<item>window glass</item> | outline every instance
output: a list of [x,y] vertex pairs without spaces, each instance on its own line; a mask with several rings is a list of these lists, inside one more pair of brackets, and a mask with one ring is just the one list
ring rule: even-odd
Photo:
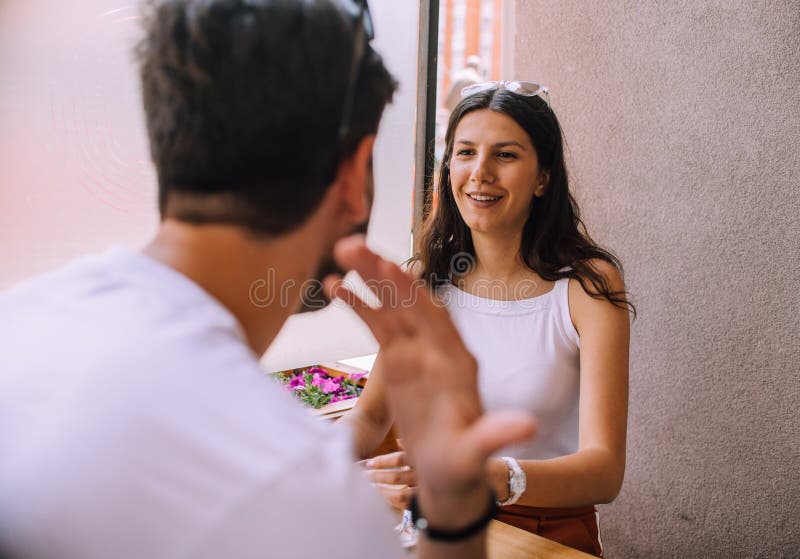
[[58,0],[0,2],[0,238],[4,239],[0,253],[0,290],[26,277],[48,270],[82,253],[102,250],[110,245],[140,246],[152,233],[157,223],[155,175],[149,156],[132,48],[138,36],[138,9],[135,2],[110,4],[100,0],[65,2]]

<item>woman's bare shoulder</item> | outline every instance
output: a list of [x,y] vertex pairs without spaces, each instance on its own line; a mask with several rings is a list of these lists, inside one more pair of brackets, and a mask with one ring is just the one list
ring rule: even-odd
[[[621,271],[617,266],[606,260],[599,258],[594,258],[586,262],[589,266],[603,278],[611,292],[623,291],[625,290],[623,277]],[[592,287],[588,278],[584,278],[588,287]]]
[[[570,314],[574,325],[579,332],[588,325],[592,323],[606,323],[611,316],[624,314],[627,322],[627,310],[603,297],[598,297],[598,291],[593,285],[591,279],[587,276],[582,276],[583,283],[594,295],[587,292],[578,280],[569,281],[569,304]],[[604,280],[609,291],[622,299],[625,299],[625,285],[621,271],[613,264],[603,259],[594,259],[587,262]]]

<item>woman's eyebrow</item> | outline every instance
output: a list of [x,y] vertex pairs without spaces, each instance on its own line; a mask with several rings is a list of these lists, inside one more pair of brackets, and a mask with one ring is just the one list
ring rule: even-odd
[[523,150],[526,150],[525,146],[520,143],[521,142],[513,141],[506,141],[504,142],[500,142],[493,145],[493,147],[498,148],[500,148],[510,146],[514,146],[519,148]]
[[[516,146],[526,152],[526,147],[519,142],[511,140],[512,141],[508,141],[500,142],[493,144],[492,148],[501,148],[511,146]],[[455,143],[473,146],[475,143],[469,140],[463,139],[457,139]]]

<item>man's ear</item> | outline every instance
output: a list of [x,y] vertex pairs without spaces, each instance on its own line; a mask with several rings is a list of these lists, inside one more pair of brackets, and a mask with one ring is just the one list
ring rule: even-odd
[[550,173],[545,171],[541,171],[539,178],[539,183],[535,189],[534,193],[536,197],[542,197],[546,191],[549,184],[550,178]]
[[371,191],[372,185],[372,153],[376,135],[368,135],[361,139],[353,153],[340,164],[336,180],[337,185],[341,190],[342,201],[346,212],[353,223],[362,223],[368,219],[373,195]]

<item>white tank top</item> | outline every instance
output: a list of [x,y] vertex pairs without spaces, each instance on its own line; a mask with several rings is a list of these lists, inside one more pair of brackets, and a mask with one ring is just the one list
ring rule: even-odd
[[479,363],[478,381],[480,394],[486,411],[504,408],[526,409],[535,415],[538,422],[538,435],[531,441],[504,449],[496,455],[508,455],[520,459],[549,459],[578,451],[579,337],[570,318],[568,303],[568,277],[555,282],[554,288],[549,292],[533,298],[513,301],[502,301],[477,297],[450,285],[438,288],[437,292],[446,306],[466,345]]

